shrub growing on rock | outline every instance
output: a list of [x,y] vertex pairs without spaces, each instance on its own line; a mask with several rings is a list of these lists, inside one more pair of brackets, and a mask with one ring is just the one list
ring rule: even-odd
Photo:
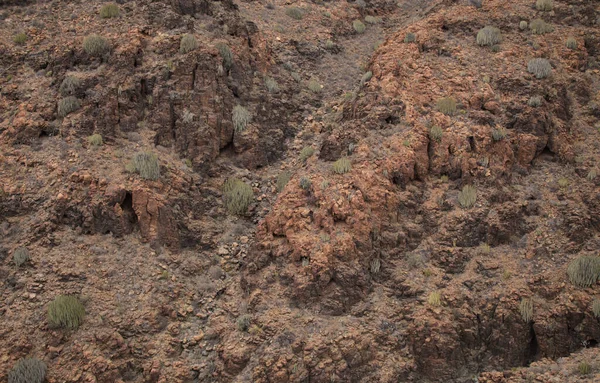
[[578,370],[581,375],[587,375],[591,373],[592,369],[591,365],[587,362],[585,361],[581,361],[578,366]]
[[370,263],[370,269],[372,274],[377,274],[380,270],[381,266],[381,262],[379,258],[374,258]]
[[14,251],[13,256],[13,261],[16,266],[16,267],[20,267],[26,263],[29,262],[30,258],[30,254],[27,248],[22,247],[19,247]]
[[520,30],[524,30],[528,28],[528,22],[524,20],[520,22],[519,27]]
[[413,33],[408,32],[410,33],[406,33],[404,40],[405,43],[411,43],[416,41],[416,35]]
[[143,179],[152,180],[157,180],[160,176],[160,167],[157,155],[151,152],[137,152],[131,160],[129,168],[134,172],[138,173]]
[[181,38],[180,45],[180,53],[184,53],[182,54],[188,53],[198,48],[199,45],[197,39],[191,34],[186,34]]
[[574,37],[570,36],[572,37],[568,37],[565,43],[566,47],[569,49],[573,50],[577,49],[578,45],[577,41]]
[[28,37],[25,33],[17,33],[13,38],[13,42],[18,45],[23,45],[27,41]]
[[308,146],[302,149],[300,153],[300,161],[304,162],[314,154],[314,150],[312,147]]
[[533,34],[543,35],[543,34],[552,32],[553,28],[551,24],[546,23],[544,20],[540,19],[535,19],[530,23],[529,27]]
[[82,322],[85,315],[85,308],[77,298],[73,296],[64,295],[60,295],[48,305],[48,321],[50,326],[71,329],[77,329]]
[[244,314],[239,316],[236,321],[237,325],[239,331],[244,332],[246,332],[249,328],[251,322],[251,318],[248,314]]
[[64,97],[71,96],[75,96],[76,92],[82,82],[76,77],[72,76],[66,76],[63,80],[59,88],[59,93]]
[[600,257],[596,256],[582,256],[571,261],[567,269],[567,273],[571,283],[579,287],[589,287],[595,284],[600,277]]
[[304,13],[300,8],[296,7],[291,7],[286,9],[286,15],[296,20],[300,20],[303,18],[304,14]]
[[534,58],[529,61],[527,67],[529,73],[534,74],[536,78],[541,79],[549,76],[551,72],[552,68],[550,63],[547,59],[543,58]]
[[354,20],[353,23],[353,27],[356,32],[360,34],[364,33],[366,28],[365,24],[363,23],[359,20]]
[[224,68],[228,71],[232,68],[233,64],[233,55],[231,50],[228,45],[227,45],[223,43],[218,43],[217,48],[222,59],[222,64]]
[[365,17],[365,22],[371,24],[376,24],[380,22],[381,20],[380,18],[369,15],[368,15],[366,16]]
[[236,105],[232,111],[232,120],[235,132],[239,133],[243,132],[246,128],[248,123],[250,123],[251,119],[251,114],[247,109],[240,105]]
[[540,96],[532,96],[528,101],[528,105],[532,107],[537,107],[541,106],[543,102],[543,98]]
[[291,178],[291,173],[286,171],[284,171],[278,175],[276,183],[277,191],[280,192],[282,191],[290,180]]
[[477,198],[477,192],[475,187],[471,185],[465,185],[459,193],[458,198],[459,204],[464,208],[469,208],[474,206]]
[[90,55],[95,56],[99,56],[105,53],[109,50],[109,43],[107,39],[103,37],[96,34],[92,34],[85,37],[83,41],[83,47],[85,52]]
[[44,362],[36,358],[26,358],[18,361],[8,373],[8,383],[41,383],[45,381],[47,367]]
[[113,3],[108,3],[101,7],[100,12],[100,16],[103,18],[114,18],[118,16],[119,16],[119,8],[117,4]]
[[500,141],[506,138],[507,133],[505,129],[501,127],[502,128],[494,128],[492,131],[492,137],[494,141]]
[[428,297],[428,303],[432,306],[440,306],[441,304],[441,295],[439,292],[435,291],[433,292],[431,292]]
[[497,28],[492,26],[487,26],[479,30],[476,38],[477,44],[481,46],[492,46],[498,44],[502,41],[501,31]]
[[332,166],[334,172],[338,174],[343,174],[348,172],[352,169],[350,160],[346,157],[343,157],[334,162]]
[[94,134],[90,136],[87,138],[89,145],[94,147],[98,147],[103,145],[103,139],[101,135],[99,134]]
[[451,116],[455,114],[456,110],[456,102],[453,98],[449,97],[444,97],[446,98],[439,99],[436,104],[437,110],[444,114]]
[[225,205],[228,211],[232,214],[236,214],[241,215],[246,213],[249,206],[253,199],[254,195],[251,186],[236,178],[231,178],[226,181],[223,187],[223,193]]
[[310,91],[314,93],[320,93],[322,89],[321,86],[320,82],[315,78],[311,78],[309,81],[307,86]]
[[58,114],[60,117],[64,117],[73,112],[79,109],[81,106],[80,100],[73,96],[69,96],[62,99],[58,102]]
[[279,87],[276,81],[271,77],[266,77],[265,80],[265,85],[267,89],[270,93],[273,93],[279,91]]
[[519,309],[522,317],[524,321],[528,323],[532,320],[533,316],[533,303],[532,299],[528,298],[523,298],[520,303]]
[[443,131],[440,126],[435,125],[431,127],[429,134],[430,139],[440,142],[443,136]]
[[542,11],[549,11],[553,10],[553,0],[537,0],[536,3],[536,9]]

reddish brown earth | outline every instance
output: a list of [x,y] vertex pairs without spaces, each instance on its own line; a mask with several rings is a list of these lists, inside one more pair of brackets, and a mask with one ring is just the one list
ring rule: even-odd
[[[600,177],[587,177],[597,166],[600,140],[600,5],[584,0],[555,1],[553,12],[536,11],[534,0],[484,0],[480,9],[468,0],[285,2],[185,0],[121,1],[119,18],[103,20],[98,14],[102,2],[62,1],[2,1],[0,7],[0,383],[19,358],[34,356],[48,364],[47,382],[600,382],[600,323],[590,306],[600,294],[600,283],[584,289],[573,285],[565,272],[570,261],[582,255],[598,255],[600,247]],[[78,295],[86,308],[86,319],[76,331],[51,328],[47,320],[47,304],[60,294]],[[222,183],[233,175],[253,186],[255,199],[246,216],[228,215],[222,199]],[[162,177],[150,182],[126,171],[127,162],[141,149],[158,154]],[[66,76],[79,77],[81,108],[61,119],[57,112],[60,85]],[[102,58],[88,56],[82,48],[83,37],[93,33],[108,37],[112,50]],[[503,39],[498,52],[476,45],[475,36],[486,24],[501,28]],[[244,132],[233,132],[232,108],[240,103],[254,116]],[[533,57],[547,58],[553,66],[550,77],[537,80],[526,68]],[[541,36],[519,28],[519,23],[537,18],[553,24],[555,31]],[[476,206],[462,209],[457,195],[465,184],[477,188]],[[437,112],[436,102],[443,97],[454,97],[459,108],[453,117]],[[179,42],[184,33],[194,34],[200,46],[188,54],[179,53]],[[21,246],[31,251],[31,262],[17,269],[12,254]],[[346,175],[332,172],[332,162],[346,155],[353,167]],[[518,308],[523,298],[533,299],[533,319],[525,323]],[[233,51],[233,66],[227,71],[217,48],[223,42]],[[351,22],[370,16],[381,18],[359,35]],[[285,170],[293,177],[279,194],[276,179]],[[288,7],[301,7],[305,17],[297,21],[285,14]],[[105,145],[95,149],[86,137],[101,133]],[[316,153],[304,162],[299,159],[301,149],[310,145]],[[276,80],[279,90],[270,93],[264,84],[267,76]],[[440,141],[429,138],[434,124],[444,131]],[[29,36],[22,46],[12,41],[19,31]],[[323,87],[319,93],[307,89],[312,78]],[[506,130],[505,139],[493,140],[494,128]],[[428,302],[431,293],[440,293],[440,306]],[[532,96],[543,97],[539,107],[527,105]],[[566,48],[567,36],[576,38],[577,49]],[[250,319],[246,332],[237,326],[241,317]],[[417,35],[414,43],[403,42],[407,32]],[[592,368],[586,375],[578,370],[583,362]]]

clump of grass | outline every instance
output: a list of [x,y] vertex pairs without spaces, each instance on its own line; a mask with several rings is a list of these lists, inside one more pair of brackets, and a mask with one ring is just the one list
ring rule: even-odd
[[320,93],[322,89],[321,86],[321,85],[317,79],[315,78],[311,78],[308,83],[308,89],[314,93]]
[[500,127],[501,128],[494,128],[492,131],[492,137],[494,141],[500,141],[506,138],[507,134],[506,130],[504,128]]
[[352,168],[350,160],[346,157],[342,157],[335,162],[333,163],[332,168],[335,173],[339,174],[343,174],[349,172]]
[[372,71],[368,71],[364,73],[361,79],[361,83],[360,81],[361,86],[363,85],[371,79],[373,74]]
[[81,106],[80,100],[73,96],[69,96],[62,99],[58,102],[58,114],[60,117],[64,117],[73,112],[79,109]]
[[144,179],[151,180],[155,180],[159,179],[160,175],[160,167],[157,155],[151,152],[137,152],[131,160],[129,168],[134,172],[136,172]]
[[251,114],[247,109],[240,105],[236,105],[233,109],[232,114],[232,120],[234,127],[235,132],[238,133],[243,132],[246,128],[248,124],[251,120]]
[[374,258],[370,263],[370,269],[372,274],[377,274],[380,270],[381,266],[381,262],[379,258]]
[[568,179],[564,178],[560,178],[558,181],[558,184],[561,189],[565,189],[569,184],[569,183]]
[[265,85],[267,89],[270,93],[273,93],[279,91],[279,87],[277,83],[274,79],[270,77],[266,77],[265,80]]
[[567,273],[570,280],[574,285],[582,288],[589,287],[595,284],[600,277],[600,257],[596,256],[581,256],[571,261],[567,269]]
[[432,126],[429,132],[429,135],[430,139],[437,141],[435,142],[440,142],[443,136],[443,131],[441,127],[436,125]]
[[593,181],[597,176],[597,169],[595,168],[591,168],[588,173],[586,178],[590,181]]
[[81,82],[77,77],[71,76],[66,76],[63,80],[59,88],[59,93],[64,97],[70,96],[74,96],[77,91],[79,87]]
[[233,55],[231,50],[228,45],[227,45],[223,43],[219,43],[218,45],[217,43],[217,48],[222,59],[222,64],[224,68],[228,71],[232,69],[233,63]]
[[248,331],[251,322],[251,318],[249,314],[245,314],[239,316],[236,321],[237,326],[239,331],[244,332]]
[[42,360],[35,358],[25,358],[18,361],[8,373],[8,383],[41,383],[45,381],[47,370],[47,366]]
[[488,254],[491,252],[491,248],[489,244],[485,243],[481,243],[479,246],[478,251],[479,253],[484,254]]
[[99,134],[93,134],[87,138],[89,145],[94,147],[98,147],[103,145],[103,139],[101,135]]
[[290,75],[296,82],[300,83],[302,80],[302,78],[299,73],[295,72],[291,72]]
[[529,26],[529,27],[533,34],[543,35],[544,34],[552,32],[554,29],[552,25],[545,22],[544,20],[540,19],[536,19],[532,21],[531,22]]
[[493,53],[497,53],[501,51],[501,46],[498,44],[491,46],[491,50]]
[[600,318],[600,299],[596,298],[595,298],[592,303],[592,312],[596,318]]
[[532,96],[528,101],[528,105],[532,107],[537,107],[541,106],[543,102],[543,98],[540,96]]
[[232,214],[236,214],[241,215],[245,214],[254,197],[254,194],[252,188],[241,180],[236,178],[231,178],[226,181],[223,187],[223,195],[226,208]]
[[501,31],[497,28],[492,26],[486,26],[479,31],[476,37],[477,44],[481,46],[492,46],[498,44],[502,41]]
[[282,191],[290,180],[291,178],[291,173],[286,171],[284,171],[278,175],[276,183],[277,191],[280,192]]
[[306,191],[310,190],[312,186],[312,182],[308,178],[302,177],[300,180],[299,184],[301,188],[302,189]]
[[334,49],[335,45],[335,44],[332,40],[328,39],[325,44],[325,48],[328,50],[330,50]]
[[371,24],[376,24],[380,22],[382,20],[378,17],[376,17],[369,15],[368,14],[365,18],[365,22]]
[[407,33],[406,34],[404,39],[404,43],[411,43],[416,42],[416,35],[413,33],[409,33],[411,32]]
[[354,20],[353,23],[353,27],[356,32],[360,34],[364,33],[366,28],[365,24],[363,23],[359,20]]
[[592,369],[591,365],[587,362],[585,361],[581,361],[578,366],[578,370],[581,375],[586,375],[590,374]]
[[477,198],[477,192],[475,187],[471,185],[465,185],[459,193],[458,198],[459,204],[464,208],[470,208],[474,206],[476,202]]
[[108,3],[101,7],[100,12],[100,16],[103,18],[113,18],[119,16],[119,8],[117,4],[113,3]]
[[432,306],[441,306],[441,295],[439,292],[435,291],[433,292],[431,292],[428,297],[428,304]]
[[577,40],[573,37],[572,36],[568,37],[565,43],[565,44],[567,48],[572,50],[576,50],[578,46]]
[[50,326],[71,329],[77,329],[82,322],[85,315],[85,308],[77,298],[73,296],[64,295],[60,295],[48,305],[48,319]]
[[198,48],[199,44],[197,40],[194,35],[190,34],[186,34],[182,36],[180,43],[180,53],[184,54],[192,51]]
[[103,37],[96,34],[92,34],[85,37],[83,41],[83,48],[86,53],[93,56],[99,56],[105,53],[109,50],[109,43],[107,39]]
[[300,20],[303,18],[304,14],[304,13],[300,8],[296,7],[291,7],[286,9],[286,15],[296,20]]
[[446,98],[439,99],[436,104],[437,110],[440,112],[449,116],[451,116],[455,114],[457,106],[456,105],[456,101],[451,97],[444,97]]
[[551,72],[552,68],[550,63],[547,59],[543,58],[534,58],[529,61],[527,67],[529,73],[534,74],[536,78],[541,79],[549,76]]
[[533,303],[532,299],[528,298],[523,298],[520,303],[519,309],[522,317],[524,321],[528,323],[532,320],[533,316]]
[[304,162],[313,155],[315,150],[312,147],[308,146],[302,149],[299,157],[300,161]]
[[18,45],[23,45],[28,40],[28,36],[24,33],[19,33],[13,36],[13,42]]
[[16,266],[16,267],[20,267],[29,262],[30,258],[30,254],[27,248],[21,247],[19,247],[14,251],[13,256],[13,261]]
[[553,10],[553,0],[537,0],[536,3],[536,9],[542,11],[549,11]]
[[528,22],[524,20],[520,22],[519,27],[520,30],[524,30],[528,28]]

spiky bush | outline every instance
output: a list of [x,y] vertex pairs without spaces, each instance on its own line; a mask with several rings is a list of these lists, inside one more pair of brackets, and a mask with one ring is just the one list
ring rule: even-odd
[[60,295],[48,305],[48,321],[50,326],[71,329],[77,329],[82,322],[85,315],[85,308],[77,298],[73,296],[64,295]]
[[446,98],[439,99],[436,104],[437,110],[442,113],[451,116],[455,114],[456,110],[456,101],[451,97],[444,97]]
[[536,3],[536,9],[542,11],[549,11],[553,10],[553,0],[537,0]]
[[441,304],[441,295],[439,292],[435,291],[433,292],[431,292],[428,297],[428,304],[432,306],[440,306]]
[[325,47],[327,50],[331,50],[335,48],[335,44],[332,40],[328,39],[325,43]]
[[130,167],[133,171],[137,173],[144,179],[151,180],[155,180],[159,179],[160,175],[160,166],[157,155],[151,152],[137,152],[131,160]]
[[376,274],[380,271],[381,266],[381,262],[379,258],[374,258],[370,263],[370,267],[371,273]]
[[248,314],[244,314],[239,316],[236,321],[237,325],[239,331],[243,332],[247,331],[249,327],[251,322],[251,318]]
[[595,168],[591,168],[588,173],[586,178],[590,181],[593,181],[597,176],[597,169]]
[[596,318],[600,318],[600,299],[596,298],[595,298],[592,303],[592,312]]
[[231,50],[228,45],[227,45],[223,43],[219,43],[218,45],[217,43],[217,48],[222,59],[222,64],[224,68],[228,71],[232,68],[233,64],[233,55]]
[[543,98],[540,96],[532,96],[528,101],[528,105],[532,107],[537,107],[541,106],[543,102]]
[[534,74],[536,78],[541,79],[546,77],[550,75],[552,68],[551,64],[547,59],[543,58],[534,58],[529,61],[527,67],[529,73]]
[[100,16],[103,18],[113,18],[119,16],[119,8],[117,4],[113,3],[108,3],[101,7],[100,12]]
[[506,138],[507,133],[505,129],[501,127],[502,128],[494,128],[492,131],[492,137],[494,141],[500,141]]
[[459,204],[464,208],[469,208],[474,206],[477,198],[477,192],[475,187],[471,185],[465,185],[459,193],[458,198]]
[[416,35],[413,33],[408,32],[410,33],[406,33],[404,40],[405,43],[411,43],[416,41]]
[[533,303],[532,299],[528,298],[523,298],[520,303],[519,309],[522,317],[524,321],[528,323],[532,320],[533,316]]
[[296,20],[300,20],[303,18],[304,14],[304,13],[300,8],[296,7],[291,7],[286,9],[286,15]]
[[353,23],[353,27],[356,32],[360,34],[364,33],[366,28],[365,24],[363,23],[359,20],[354,20]]
[[77,77],[71,76],[66,76],[63,80],[59,88],[59,93],[64,97],[70,96],[74,96],[80,86],[81,82]]
[[350,160],[346,157],[343,157],[334,162],[332,166],[334,172],[338,174],[343,174],[348,172],[352,169]]
[[101,135],[99,134],[94,134],[90,136],[87,139],[90,146],[98,147],[103,145],[103,139]]
[[13,254],[13,261],[16,266],[16,267],[20,267],[26,263],[29,262],[30,258],[30,254],[27,248],[21,247],[15,250]]
[[197,40],[194,35],[190,34],[186,34],[182,36],[180,43],[180,53],[184,53],[182,54],[188,53],[198,48],[199,44]]
[[86,53],[93,56],[99,56],[105,53],[109,50],[109,43],[107,39],[103,37],[96,34],[92,34],[85,37],[83,41],[83,48]]
[[540,19],[536,19],[532,21],[531,22],[529,26],[529,27],[533,34],[543,35],[544,34],[552,32],[554,28],[551,24],[546,23],[544,20]]
[[45,381],[47,366],[42,360],[35,358],[26,358],[18,361],[8,373],[8,383],[41,383]]
[[578,370],[581,375],[586,375],[590,374],[592,369],[591,365],[587,362],[585,361],[581,361],[578,366]]
[[497,28],[492,26],[486,26],[479,31],[476,37],[477,44],[481,46],[492,46],[498,44],[502,41],[501,31]]
[[273,93],[279,91],[279,87],[277,83],[274,79],[270,77],[266,77],[265,80],[265,85],[267,89],[270,93]]
[[566,47],[569,49],[573,50],[577,49],[578,45],[577,41],[574,37],[570,36],[571,37],[568,37],[565,43]]
[[571,283],[579,287],[589,287],[595,284],[600,277],[600,257],[596,256],[582,256],[571,261],[567,269],[567,273]]
[[58,114],[60,117],[64,117],[73,112],[79,109],[81,106],[80,100],[73,96],[69,96],[62,99],[58,102]]
[[520,22],[519,27],[520,30],[524,30],[528,28],[528,22],[524,20]]
[[311,78],[308,83],[307,85],[308,89],[314,93],[320,93],[322,89],[321,86],[320,82],[315,78]]
[[306,191],[310,190],[312,186],[312,182],[308,178],[302,177],[300,180],[299,184],[301,188],[302,189]]
[[310,157],[313,155],[315,150],[312,147],[308,146],[302,149],[299,157],[300,161],[304,162]]
[[280,192],[282,191],[290,180],[291,178],[291,173],[286,171],[284,171],[278,175],[276,183],[277,191]]
[[232,111],[232,120],[234,127],[235,132],[239,133],[244,131],[251,120],[251,114],[247,109],[240,105],[236,105]]
[[13,36],[13,42],[18,45],[23,45],[27,41],[28,37],[25,33],[19,33]]
[[442,128],[436,125],[435,125],[430,128],[429,135],[430,139],[440,142],[443,136],[443,132]]
[[252,187],[240,180],[235,178],[231,178],[226,181],[223,187],[223,192],[224,202],[227,209],[231,214],[236,214],[241,215],[245,214],[254,197]]

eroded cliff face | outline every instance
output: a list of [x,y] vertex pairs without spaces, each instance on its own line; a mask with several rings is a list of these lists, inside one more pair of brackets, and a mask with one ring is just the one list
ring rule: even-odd
[[[100,18],[101,2],[0,3],[0,177],[0,274],[6,299],[2,306],[0,379],[20,357],[35,356],[48,364],[47,382],[334,382],[526,382],[594,381],[600,375],[600,321],[591,308],[599,287],[576,288],[565,273],[570,262],[583,255],[598,256],[600,192],[597,174],[600,97],[597,6],[584,1],[555,2],[551,11],[539,11],[534,1],[317,2],[133,1],[120,3],[118,18]],[[86,317],[80,328],[71,332],[48,327],[45,308],[59,294],[77,295],[85,303]],[[235,175],[253,187],[255,197],[246,216],[231,216],[223,206],[222,182]],[[151,151],[159,157],[160,177],[148,181],[131,172],[128,163],[138,151]],[[90,55],[81,47],[85,35],[104,35],[111,48],[102,55]],[[487,25],[499,28],[503,39],[496,47],[477,45],[476,36]],[[551,75],[539,79],[527,69],[530,59],[547,58]],[[235,130],[232,116],[235,106],[243,106],[251,117],[243,130]],[[79,99],[80,107],[62,117],[57,106],[68,95]],[[16,269],[11,256],[21,246],[30,250],[31,261]],[[529,27],[536,18],[552,24],[552,32],[536,36]],[[179,49],[183,34],[195,35],[198,46],[185,54]],[[465,208],[461,193],[468,184],[477,190],[474,205]],[[524,320],[520,302],[532,299],[532,320]],[[442,114],[441,99],[454,100],[455,109]],[[351,167],[334,172],[334,162],[347,158]],[[87,140],[92,133],[102,135],[101,147]],[[20,31],[27,35],[24,44],[12,40]],[[66,92],[64,78],[76,79]]]

